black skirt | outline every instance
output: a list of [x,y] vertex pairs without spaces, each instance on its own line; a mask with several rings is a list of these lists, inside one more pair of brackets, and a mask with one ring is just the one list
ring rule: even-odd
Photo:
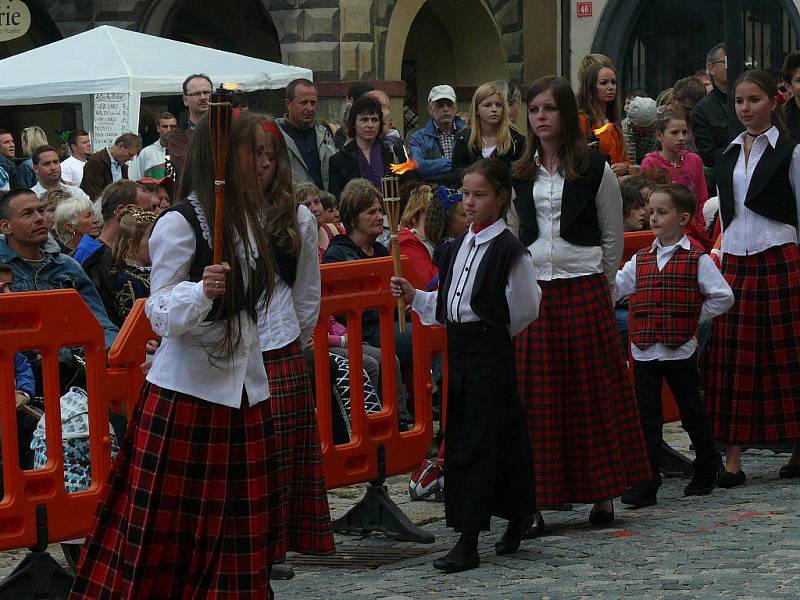
[[448,347],[448,397],[446,418],[445,453],[446,485],[445,504],[447,525],[458,531],[488,530],[491,515],[511,520],[522,518],[534,512],[535,504],[532,454],[524,416],[517,392],[513,343],[506,328],[492,328],[480,322],[463,324],[447,323]]

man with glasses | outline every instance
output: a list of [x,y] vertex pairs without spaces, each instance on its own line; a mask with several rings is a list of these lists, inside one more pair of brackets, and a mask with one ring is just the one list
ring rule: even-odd
[[184,104],[188,110],[188,114],[179,126],[188,132],[194,129],[195,125],[199,120],[208,110],[208,105],[210,97],[213,91],[213,84],[208,75],[202,74],[194,74],[187,77],[183,83],[183,100]]
[[[719,158],[733,137],[742,130],[742,126],[732,113],[728,105],[727,56],[724,42],[714,46],[708,53],[706,63],[706,70],[713,85],[713,90],[697,103],[691,113],[692,130],[697,150],[703,161],[706,168],[712,169],[716,167]],[[728,131],[730,126],[735,131]],[[710,187],[713,182],[709,181]]]

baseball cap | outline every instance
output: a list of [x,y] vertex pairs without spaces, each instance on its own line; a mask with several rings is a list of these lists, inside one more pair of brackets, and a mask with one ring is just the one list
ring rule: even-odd
[[640,97],[636,97],[631,102],[627,114],[631,122],[634,126],[646,128],[651,126],[655,123],[657,110],[656,101],[650,98]]
[[454,89],[448,85],[437,85],[432,88],[427,99],[429,103],[442,99],[446,99],[456,103],[456,95]]

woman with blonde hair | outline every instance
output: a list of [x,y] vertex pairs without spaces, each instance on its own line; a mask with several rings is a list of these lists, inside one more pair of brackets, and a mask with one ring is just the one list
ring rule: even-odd
[[400,221],[399,242],[400,253],[410,259],[412,268],[428,290],[435,288],[438,281],[438,269],[434,264],[432,259],[435,246],[439,239],[430,239],[426,226],[428,209],[434,198],[433,188],[429,185],[420,185],[410,193],[409,199]]
[[119,234],[114,243],[112,254],[114,279],[112,288],[119,317],[124,320],[132,309],[136,299],[149,297],[150,292],[150,270],[151,260],[149,252],[149,240],[156,217],[156,213],[132,204],[122,207],[117,219],[119,224]]
[[33,170],[32,154],[37,147],[49,144],[47,137],[43,129],[35,125],[23,129],[21,135],[22,153],[28,157],[25,161],[18,166],[16,173],[17,186],[21,188],[30,188],[37,184],[37,177]]
[[89,200],[83,197],[69,197],[60,201],[56,207],[54,218],[54,228],[57,236],[72,253],[76,248],[85,234],[94,237],[100,234],[100,225],[95,216],[92,204]]
[[524,150],[525,138],[511,127],[505,86],[495,81],[483,84],[476,91],[471,102],[469,120],[470,126],[464,128],[456,135],[452,158],[453,169],[459,171],[483,158],[496,157],[508,166],[521,157]]

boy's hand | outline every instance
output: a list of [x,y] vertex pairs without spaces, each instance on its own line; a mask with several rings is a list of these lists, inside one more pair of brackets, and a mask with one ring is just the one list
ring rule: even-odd
[[407,306],[411,305],[415,296],[416,292],[415,288],[405,279],[400,277],[392,277],[390,281],[390,287],[392,295],[397,298],[402,297]]

